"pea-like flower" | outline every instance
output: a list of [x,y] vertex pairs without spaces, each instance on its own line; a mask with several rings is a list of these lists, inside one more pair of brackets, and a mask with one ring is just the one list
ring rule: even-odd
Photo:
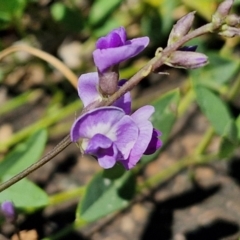
[[96,44],[96,49],[93,53],[94,62],[98,69],[101,73],[105,72],[107,69],[115,65],[117,65],[121,62],[126,60],[137,55],[144,49],[145,49],[149,42],[149,37],[144,37],[136,38],[131,40],[127,40],[126,32],[124,27],[119,27],[119,28],[112,30],[107,36],[99,38]]
[[[99,164],[104,168],[110,168],[114,166],[116,162],[120,162],[126,169],[130,169],[135,166],[142,156],[144,154],[151,154],[161,147],[161,141],[157,138],[160,136],[160,132],[154,129],[149,119],[154,111],[154,106],[145,106],[139,109],[130,116],[131,106],[131,98],[129,92],[119,99],[111,106],[94,109],[80,116],[74,123],[71,130],[71,139],[74,143],[80,141],[80,145],[83,152],[95,156],[98,160]],[[92,100],[102,99],[97,87],[99,82],[97,72],[81,75],[79,83],[79,95],[83,102],[84,106],[88,106]]]
[[15,210],[13,202],[9,201],[5,201],[1,204],[1,208],[0,208],[2,213],[5,217],[7,221],[12,222],[14,222],[15,221],[17,216]]

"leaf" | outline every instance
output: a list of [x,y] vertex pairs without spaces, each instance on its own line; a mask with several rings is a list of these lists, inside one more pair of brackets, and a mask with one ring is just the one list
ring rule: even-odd
[[233,120],[229,122],[225,129],[224,134],[222,137],[220,144],[220,148],[219,155],[220,158],[225,158],[230,156],[233,152],[237,146],[238,144],[238,130],[236,125],[234,121]]
[[196,95],[197,101],[202,111],[205,115],[212,125],[215,131],[220,135],[224,135],[224,133],[225,129],[231,120],[231,116],[225,102],[222,101],[219,96],[218,96],[208,89],[204,87],[195,84],[194,88]]
[[237,73],[240,65],[240,61],[234,61],[231,59],[220,56],[219,55],[219,54],[215,52],[212,52],[207,54],[210,64],[202,68],[197,69],[190,71],[191,76],[193,77],[195,81],[199,84],[207,86],[220,87],[224,84],[229,82],[232,79],[233,75]]
[[183,3],[188,7],[194,10],[207,20],[210,21],[212,15],[216,9],[217,6],[216,1],[217,0],[203,0],[199,1],[187,0],[183,0]]
[[[160,138],[164,144],[166,142],[168,138],[172,128],[177,116],[177,111],[178,105],[180,98],[179,90],[178,89],[169,92],[160,97],[158,100],[153,103],[153,105],[155,108],[155,113],[153,114],[152,121],[154,128],[158,129],[163,134]],[[160,150],[151,155],[145,156],[142,157],[141,162],[145,163],[145,164],[155,159],[157,155],[158,155]]]
[[104,170],[104,171],[97,174],[87,186],[86,193],[83,198],[79,204],[77,211],[77,220],[81,219],[90,222],[98,219],[105,216],[110,213],[114,212],[123,208],[126,207],[134,195],[135,191],[135,179],[130,170],[126,172],[126,171],[122,166],[117,164],[113,168]]
[[112,1],[106,0],[95,0],[94,3],[91,8],[89,15],[89,23],[90,25],[95,27],[97,26],[101,26],[107,21],[105,20],[109,20],[110,16],[115,9],[117,9],[122,2],[121,0],[116,0]]
[[71,30],[77,32],[78,32],[83,28],[85,23],[82,14],[78,10],[74,9],[72,9],[68,7],[62,3],[57,2],[51,6],[51,13],[55,21],[59,22],[65,26],[67,30]]
[[11,21],[13,17],[19,17],[22,15],[23,11],[26,6],[27,1],[25,0],[0,0],[0,19],[4,21]]
[[43,152],[46,142],[47,138],[47,134],[46,130],[40,130],[35,133],[24,143],[17,145],[15,149],[6,156],[0,163],[0,178],[2,179],[5,175],[12,176],[13,176],[25,169],[38,160]]
[[240,143],[240,115],[239,115],[236,120],[236,125],[238,134],[237,135],[238,140]]
[[[21,208],[31,209],[32,208],[37,208],[42,207],[48,205],[49,201],[48,195],[40,188],[36,185],[27,179],[22,179],[22,180],[13,185],[2,192],[0,194],[0,202],[2,202],[8,200],[13,202],[16,207]],[[4,181],[8,180],[11,176],[6,176],[3,178],[3,182]]]

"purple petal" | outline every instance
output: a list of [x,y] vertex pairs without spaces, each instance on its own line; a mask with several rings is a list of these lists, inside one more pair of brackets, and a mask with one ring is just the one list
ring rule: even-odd
[[102,37],[97,41],[96,46],[97,49],[102,49],[113,48],[117,47],[122,46],[124,45],[124,41],[123,43],[119,35],[115,32],[111,32],[111,33],[106,36],[107,37]]
[[178,49],[180,51],[188,51],[195,52],[196,51],[198,46],[196,45],[192,45],[194,46],[184,46]]
[[[114,102],[113,105],[114,106],[118,107],[124,110],[124,112],[128,115],[130,115],[131,111],[131,96],[130,92],[125,93],[122,97],[121,97]],[[118,84],[121,87],[125,82],[126,84],[126,80],[120,80]]]
[[139,129],[139,135],[137,140],[133,148],[132,149],[128,159],[126,160],[122,160],[121,162],[127,170],[133,168],[140,159],[147,148],[151,140],[153,129],[152,123],[149,121],[144,121],[138,125]]
[[71,129],[70,136],[71,134],[71,139],[73,142],[77,142],[80,138],[84,138],[91,139],[94,135],[99,133],[105,135],[109,134],[108,135],[109,138],[112,139],[116,138],[115,133],[114,131],[111,131],[112,126],[119,122],[125,115],[124,111],[120,108],[114,107],[110,106],[112,107],[102,107],[95,109],[92,110],[84,114],[77,119],[74,123]]
[[155,111],[154,107],[150,105],[145,105],[147,106],[144,106],[135,111],[131,116],[133,120],[134,120],[136,124],[139,124],[140,123],[148,120],[154,112]]
[[150,155],[152,154],[163,145],[162,144],[161,140],[157,137],[161,136],[161,132],[156,129],[153,129],[151,141],[150,141],[148,146],[145,152],[143,153],[146,155]]
[[140,38],[135,38],[131,40],[126,41],[126,45],[129,44],[130,41],[130,44],[139,45],[143,46],[143,49],[146,48],[149,43],[150,40],[149,37],[138,37]]
[[127,36],[126,31],[124,27],[120,27],[118,28],[113,30],[113,32],[116,32],[118,34],[124,44],[126,42]]
[[130,44],[115,48],[102,49],[96,49],[93,53],[94,62],[100,72],[104,72],[106,70],[111,66],[115,65],[130,58],[135,56],[142,51],[145,47],[144,45],[134,44],[135,43],[130,43]]
[[2,203],[1,206],[1,210],[3,214],[8,221],[14,221],[16,217],[16,214],[13,202],[9,201],[6,201]]
[[78,93],[83,103],[84,107],[88,106],[91,103],[98,100],[101,100],[101,96],[98,91],[99,79],[97,71],[92,73],[90,73],[84,74],[79,77],[78,84]]
[[85,153],[94,155],[95,156],[98,158],[99,165],[104,168],[107,169],[112,167],[115,165],[118,154],[118,152],[117,148],[113,142],[107,137],[101,134],[97,134],[92,138],[91,138],[89,142],[86,150]]
[[138,138],[139,130],[137,126],[131,118],[130,116],[126,115],[123,118],[115,124],[114,127],[113,131],[116,131],[116,138],[115,143],[118,149],[121,153],[122,154],[122,158],[126,159],[129,155],[131,150],[136,142],[137,138]]

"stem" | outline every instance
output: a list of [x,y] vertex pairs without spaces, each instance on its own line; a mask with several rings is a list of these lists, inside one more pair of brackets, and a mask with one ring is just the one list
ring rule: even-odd
[[53,150],[52,150],[42,158],[36,163],[32,164],[32,165],[15,176],[0,185],[0,192],[11,186],[22,179],[48,162],[58,154],[71,144],[70,135],[67,135],[59,144],[55,146]]
[[0,52],[0,60],[6,56],[14,52],[20,51],[24,51],[29,53],[42,59],[46,61],[51,64],[62,73],[75,88],[77,88],[77,76],[65,65],[59,60],[53,56],[43,51],[29,46],[23,45],[20,45],[16,46],[12,46]]
[[79,187],[75,189],[70,190],[65,192],[61,192],[54,195],[50,197],[49,202],[50,202],[49,205],[55,205],[66,201],[70,199],[72,199],[76,197],[80,197],[84,194],[86,187],[84,186],[80,186],[82,187]]

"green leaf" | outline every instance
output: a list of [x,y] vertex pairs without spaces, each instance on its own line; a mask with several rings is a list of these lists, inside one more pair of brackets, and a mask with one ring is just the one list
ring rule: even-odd
[[[42,207],[48,205],[49,201],[48,195],[40,188],[33,183],[27,179],[22,179],[22,180],[13,185],[2,192],[0,194],[0,202],[2,202],[8,200],[13,202],[16,207],[20,208],[24,208],[29,210],[32,208],[37,208]],[[3,181],[9,180],[9,176],[4,176]]]
[[55,21],[59,22],[66,26],[66,28],[76,32],[79,32],[84,26],[84,19],[82,16],[81,12],[75,9],[72,9],[68,7],[62,3],[58,3],[58,2],[51,6],[51,13]]
[[205,115],[212,125],[215,131],[220,135],[224,135],[224,133],[225,129],[231,120],[231,116],[225,102],[222,101],[219,96],[218,96],[208,89],[204,87],[195,84],[194,88],[196,95],[197,101],[202,111]]
[[0,178],[4,177],[6,175],[14,176],[20,172],[25,169],[38,160],[43,152],[46,142],[47,138],[47,134],[46,130],[40,130],[35,133],[24,143],[17,145],[15,149],[6,156],[0,163]]
[[[171,131],[173,125],[176,119],[177,115],[177,111],[178,105],[180,98],[179,90],[178,89],[169,92],[160,97],[157,101],[154,102],[153,105],[155,108],[155,113],[153,114],[152,121],[154,128],[158,129],[162,134],[161,139],[164,144],[167,140]],[[154,160],[159,153],[160,150],[151,155],[145,156],[142,157],[141,162],[146,163],[150,162],[150,161]]]
[[203,0],[199,1],[187,0],[183,0],[184,6],[185,4],[188,8],[189,7],[194,10],[203,17],[207,20],[210,21],[212,15],[216,9],[216,0]]
[[0,19],[5,21],[9,21],[12,20],[12,17],[20,17],[21,15],[22,14],[27,2],[26,0],[0,0]]
[[240,141],[240,115],[239,115],[236,120],[236,125],[238,134],[237,136],[239,143]]
[[89,22],[91,26],[102,26],[110,16],[115,9],[117,9],[122,2],[121,0],[111,0],[113,1],[105,0],[95,0],[94,3],[91,8],[89,15]]
[[131,172],[132,171],[126,171],[122,166],[117,164],[111,169],[107,169],[95,175],[91,182],[87,185],[86,193],[81,201],[77,210],[77,220],[81,219],[90,222],[98,219],[108,214],[116,211],[126,207],[134,195],[135,191],[135,179]]
[[220,148],[219,155],[220,158],[225,158],[231,155],[237,146],[238,144],[238,130],[236,125],[234,121],[233,120],[229,122],[225,129],[224,134],[222,137],[220,144]]

